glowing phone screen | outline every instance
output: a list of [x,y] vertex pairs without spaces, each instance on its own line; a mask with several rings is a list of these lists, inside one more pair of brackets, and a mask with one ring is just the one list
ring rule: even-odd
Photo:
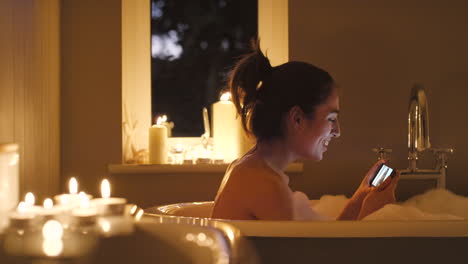
[[386,180],[388,176],[390,176],[393,171],[393,169],[389,167],[384,164],[383,163],[380,169],[374,178],[371,184],[372,186],[376,187],[378,186]]

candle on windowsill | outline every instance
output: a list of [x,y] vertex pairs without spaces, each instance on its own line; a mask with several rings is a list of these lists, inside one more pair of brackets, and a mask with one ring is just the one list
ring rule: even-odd
[[149,128],[149,164],[163,164],[167,163],[168,156],[167,151],[168,153],[167,142],[168,140],[167,127],[163,125],[163,118],[158,116],[156,124]]
[[[228,163],[240,157],[251,147],[245,134],[242,129],[241,118],[237,116],[237,112],[235,106],[231,100],[231,94],[228,92],[222,94],[219,101],[214,103],[212,106],[213,126],[213,136],[214,148],[220,157],[221,156],[224,161]],[[220,163],[219,157],[217,163]]]

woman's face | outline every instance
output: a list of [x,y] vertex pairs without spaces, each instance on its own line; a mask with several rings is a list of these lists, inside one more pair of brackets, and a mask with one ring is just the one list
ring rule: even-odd
[[340,135],[340,130],[338,118],[339,108],[339,97],[335,88],[325,102],[317,106],[313,119],[305,117],[301,121],[303,122],[296,133],[295,140],[295,151],[299,158],[303,158],[318,161],[323,158],[323,154],[327,149],[331,139]]

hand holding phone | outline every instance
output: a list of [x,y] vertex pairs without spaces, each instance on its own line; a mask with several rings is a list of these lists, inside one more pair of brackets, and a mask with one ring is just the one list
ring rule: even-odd
[[381,164],[376,174],[372,180],[371,182],[371,186],[376,187],[377,187],[385,181],[389,176],[393,177],[395,174],[394,170],[388,166],[384,164]]

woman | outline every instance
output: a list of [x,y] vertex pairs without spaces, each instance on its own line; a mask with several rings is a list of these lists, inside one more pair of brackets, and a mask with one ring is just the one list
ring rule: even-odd
[[[289,163],[302,159],[318,161],[322,159],[323,155],[332,139],[340,136],[340,129],[338,120],[339,106],[339,98],[332,77],[325,71],[305,62],[289,62],[276,67],[271,66],[268,59],[264,56],[256,42],[251,53],[245,55],[235,66],[230,75],[229,86],[234,103],[241,118],[244,130],[256,138],[256,146],[241,158],[233,162],[227,170],[217,194],[212,212],[212,218],[247,220],[259,219],[264,220],[323,220],[327,219],[310,208],[307,196],[300,192],[294,192],[288,187],[289,177],[283,172]],[[399,177],[389,178],[377,188],[370,186],[370,181],[379,166],[383,161],[379,161],[371,168],[354,194],[337,219],[344,220],[356,220],[362,218],[387,204],[395,201],[394,192]]]

